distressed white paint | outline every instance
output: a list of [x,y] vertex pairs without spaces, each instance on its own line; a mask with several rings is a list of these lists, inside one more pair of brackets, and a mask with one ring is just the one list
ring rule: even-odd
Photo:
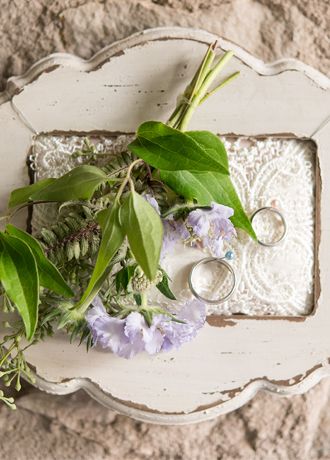
[[[301,137],[309,137],[323,125],[314,137],[317,144],[322,180],[320,262],[321,293],[315,314],[304,321],[241,319],[223,320],[223,327],[206,326],[195,341],[186,345],[178,352],[150,357],[142,355],[128,361],[94,349],[87,357],[84,347],[77,348],[61,335],[31,348],[27,354],[29,362],[36,367],[39,387],[51,392],[61,394],[83,387],[101,402],[122,413],[155,423],[185,423],[202,420],[235,409],[251,398],[258,389],[266,387],[281,394],[291,394],[306,391],[323,376],[329,374],[330,340],[330,277],[329,253],[330,249],[330,208],[328,204],[330,181],[330,123],[324,123],[330,112],[330,83],[326,77],[296,61],[284,61],[270,65],[265,65],[230,43],[220,40],[222,49],[234,48],[237,56],[228,68],[228,72],[241,69],[241,78],[209,100],[195,115],[191,128],[209,129],[219,133],[231,132],[245,135],[291,133]],[[68,130],[87,131],[93,130],[134,131],[139,123],[147,119],[166,119],[174,104],[176,96],[184,87],[206,49],[207,44],[217,38],[205,32],[180,29],[159,29],[141,34],[107,48],[88,63],[66,55],[54,55],[38,63],[23,77],[9,80],[8,93],[19,87],[22,91],[13,97],[14,105],[36,131]],[[17,118],[7,102],[0,107],[1,125],[0,163],[2,177],[1,200],[7,195],[6,186],[10,188],[26,181],[24,165],[31,137],[22,123]],[[50,67],[55,64],[60,66],[54,70]],[[102,63],[100,68],[90,71]],[[1,100],[8,99],[7,93]]]

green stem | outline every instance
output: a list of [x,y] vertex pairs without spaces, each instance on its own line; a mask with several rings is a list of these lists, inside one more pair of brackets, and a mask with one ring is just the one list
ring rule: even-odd
[[189,123],[194,112],[206,94],[210,86],[223,68],[226,65],[233,55],[233,51],[228,51],[222,56],[214,67],[208,73],[202,83],[198,89],[196,94],[192,98],[190,103],[178,127],[177,128],[182,131],[185,131]]
[[233,55],[233,51],[228,51],[218,60],[216,64],[212,67],[214,60],[216,43],[212,43],[209,47],[202,62],[192,80],[185,90],[181,99],[178,103],[174,111],[167,122],[168,125],[182,131],[185,131],[197,107],[205,101],[209,96],[213,94],[224,86],[238,76],[239,72],[237,72],[225,79],[222,83],[212,90],[208,91],[217,76],[228,62]]
[[173,127],[175,126],[177,122],[180,117],[183,103],[183,100],[181,100],[178,104],[170,117],[167,122],[167,125]]
[[[168,216],[181,210],[188,209],[191,211],[191,210],[203,208],[204,206],[198,205],[192,202],[186,201],[187,202],[181,204],[175,205],[170,208],[163,213],[162,213],[161,217],[164,218],[168,217]],[[210,208],[206,206],[204,207],[206,208]]]
[[141,298],[141,304],[140,308],[144,308],[147,307],[148,302],[147,297],[147,293],[145,292],[143,292],[140,294]]
[[205,59],[201,68],[199,75],[197,76],[196,83],[193,88],[189,96],[189,85],[188,88],[188,98],[186,93],[186,103],[181,115],[181,121],[177,124],[177,128],[182,130],[181,126],[190,110],[193,112],[196,107],[194,101],[196,97],[198,97],[201,85],[202,85],[206,77],[209,73],[215,57],[214,48],[215,44],[210,46],[206,54]]
[[36,205],[41,204],[49,203],[53,203],[53,201],[47,200],[42,200],[38,201],[35,201],[26,203],[14,209],[13,212],[7,214],[3,216],[0,216],[0,221],[5,220],[7,221],[7,223],[20,211],[27,207]]
[[210,69],[213,62],[215,56],[214,49],[216,45],[216,42],[209,46],[207,51],[202,62],[192,80],[185,90],[182,97],[174,111],[168,120],[167,124],[174,127],[179,122],[190,103],[192,98],[195,94],[199,87],[201,83],[205,78]]
[[167,123],[169,126],[176,127],[179,125],[191,103],[192,99],[195,95],[200,85],[204,80],[211,68],[215,55],[214,51],[216,44],[216,42],[209,46],[202,62],[192,80],[186,88],[181,99]]
[[200,105],[204,102],[211,96],[226,85],[227,84],[232,81],[237,77],[239,76],[240,72],[238,71],[231,75],[227,78],[220,84],[212,90],[205,94],[205,95],[200,101],[199,105]]
[[10,355],[12,351],[13,351],[16,346],[16,345],[15,341],[10,347],[7,352],[2,358],[0,361],[0,369],[4,363]]
[[193,97],[200,86],[201,84],[204,80],[211,69],[215,56],[214,48],[215,50],[217,43],[218,42],[214,42],[214,43],[210,45],[208,49],[202,64],[200,72],[196,80],[196,83],[192,92],[192,97]]
[[119,173],[129,168],[129,166],[126,166],[122,167],[113,171],[106,176],[109,177],[110,179],[110,177]]
[[133,169],[138,163],[142,163],[144,161],[140,159],[137,159],[131,163],[127,170],[127,173],[119,189],[115,198],[115,202],[117,202],[118,203],[127,183],[131,180],[130,176]]

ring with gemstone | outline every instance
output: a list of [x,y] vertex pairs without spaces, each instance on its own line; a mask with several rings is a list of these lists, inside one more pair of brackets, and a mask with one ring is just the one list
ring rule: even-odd
[[253,224],[253,221],[257,215],[261,214],[259,213],[267,212],[275,214],[280,220],[283,228],[278,238],[277,238],[273,241],[265,241],[257,237],[257,240],[260,245],[268,247],[272,247],[275,246],[281,242],[285,238],[287,231],[287,226],[286,221],[283,214],[276,208],[271,206],[265,206],[258,209],[252,214],[250,218],[251,224]]
[[[235,272],[233,268],[225,259],[232,260],[232,253],[229,250],[225,257],[222,258],[210,257],[202,259],[193,265],[189,274],[188,281],[189,287],[193,295],[198,299],[203,302],[210,304],[217,304],[222,303],[228,300],[233,294],[235,290],[236,286],[236,277]],[[194,280],[194,276],[199,268],[202,266],[213,264],[214,262],[220,265],[228,271],[231,277],[231,283],[226,293],[222,297],[214,299],[210,299],[205,297],[198,292],[195,285]],[[230,253],[230,257],[226,256]]]

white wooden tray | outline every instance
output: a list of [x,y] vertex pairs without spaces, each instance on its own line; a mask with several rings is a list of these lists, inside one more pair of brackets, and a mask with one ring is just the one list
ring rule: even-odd
[[[85,348],[69,344],[66,336],[60,334],[30,349],[27,353],[28,362],[35,368],[38,388],[56,394],[65,394],[83,388],[100,402],[114,410],[141,420],[155,423],[178,424],[201,421],[233,410],[250,400],[259,389],[266,389],[285,396],[305,392],[330,372],[330,278],[329,270],[330,232],[330,208],[328,204],[330,181],[330,90],[329,79],[315,70],[295,60],[284,60],[265,65],[234,44],[218,38],[222,50],[234,49],[236,55],[227,71],[241,70],[240,84],[230,86],[210,99],[196,114],[191,125],[192,129],[207,129],[217,133],[250,136],[270,135],[276,137],[283,135],[299,138],[310,138],[316,143],[317,155],[316,189],[314,310],[310,316],[273,317],[213,316],[195,340],[178,351],[153,357],[142,355],[128,361],[95,349],[86,354]],[[218,37],[202,31],[174,28],[150,30],[109,46],[88,61],[66,54],[54,54],[38,62],[23,76],[9,79],[6,91],[0,95],[0,209],[4,211],[10,190],[29,182],[26,160],[36,135],[42,133],[133,133],[140,123],[148,119],[165,120],[209,44]]]

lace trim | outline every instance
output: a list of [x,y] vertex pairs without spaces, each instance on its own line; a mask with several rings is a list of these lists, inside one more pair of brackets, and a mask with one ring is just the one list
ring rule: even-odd
[[[230,247],[235,253],[235,259],[231,262],[236,270],[238,285],[234,296],[228,301],[222,304],[209,306],[209,313],[228,315],[239,313],[250,315],[305,315],[310,313],[313,307],[314,273],[315,157],[314,143],[308,141],[268,138],[258,139],[237,137],[223,139],[229,156],[232,179],[247,213],[251,214],[260,207],[273,205],[275,200],[285,216],[288,228],[286,238],[280,245],[273,248],[267,248],[257,245],[241,231]],[[59,177],[79,163],[79,159],[72,156],[73,152],[82,148],[84,138],[80,136],[58,136],[40,135],[35,140],[31,162],[37,180],[47,177]],[[187,274],[192,263],[206,255],[199,250],[178,245],[175,255],[169,255],[165,261],[166,268],[173,281],[174,290],[181,300],[192,297],[187,285]],[[99,152],[111,152],[112,156],[124,150],[133,137],[124,135],[116,137],[99,137],[91,139],[96,145]],[[34,212],[32,223],[35,230],[49,223],[50,219],[54,219],[56,210],[46,206],[37,206]],[[213,277],[206,274],[199,279],[199,290],[205,294],[212,292],[213,296],[221,295],[222,284],[215,290]],[[271,219],[264,219],[258,226],[258,232],[271,238],[276,229]],[[154,301],[164,305],[169,303],[156,290],[153,294]],[[108,159],[100,158],[100,164]]]

